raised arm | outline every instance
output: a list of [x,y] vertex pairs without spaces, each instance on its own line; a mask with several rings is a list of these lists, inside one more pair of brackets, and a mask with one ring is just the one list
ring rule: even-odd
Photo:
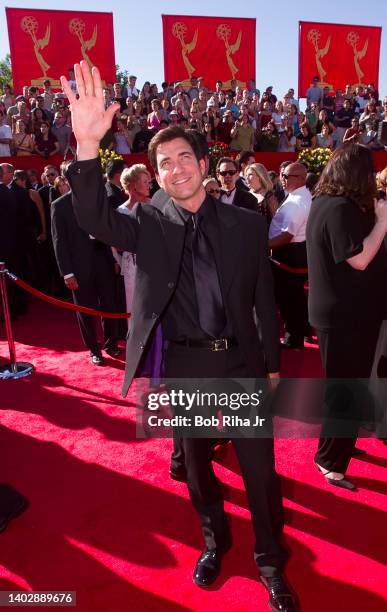
[[136,252],[137,246],[138,220],[133,216],[124,216],[111,209],[108,203],[106,191],[103,183],[101,168],[98,156],[100,141],[111,126],[114,114],[119,107],[116,103],[105,109],[104,105],[101,80],[99,70],[94,66],[91,72],[87,62],[83,61],[79,64],[75,64],[74,69],[79,98],[77,99],[64,76],[61,77],[62,88],[69,100],[74,134],[77,141],[77,161],[68,168],[68,176],[72,189],[72,200],[75,214],[80,227],[95,237],[109,245],[131,252]]

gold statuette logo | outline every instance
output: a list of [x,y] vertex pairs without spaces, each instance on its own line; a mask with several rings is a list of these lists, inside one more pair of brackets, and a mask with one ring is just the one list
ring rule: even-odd
[[317,29],[312,29],[308,31],[307,40],[311,43],[314,48],[315,52],[315,58],[317,70],[319,74],[319,87],[329,87],[329,89],[333,89],[332,84],[325,82],[324,78],[327,74],[321,62],[321,58],[325,57],[328,53],[330,46],[331,38],[329,35],[323,48],[319,48],[319,43],[321,36],[321,32]]
[[367,52],[368,48],[368,38],[364,45],[362,50],[358,50],[357,47],[360,37],[358,33],[352,31],[348,33],[346,40],[347,44],[351,46],[353,50],[354,54],[354,65],[358,80],[358,82],[352,86],[356,87],[361,86],[365,86],[366,84],[362,82],[364,74],[359,64],[359,60],[364,58]]
[[198,35],[198,30],[196,29],[192,40],[189,44],[185,41],[185,37],[187,33],[187,26],[182,22],[175,22],[172,27],[172,32],[173,36],[179,40],[181,45],[181,49],[182,57],[184,64],[188,73],[188,79],[182,82],[183,86],[190,86],[190,80],[195,71],[194,67],[189,60],[188,56],[195,48],[197,43]]
[[69,30],[71,34],[78,37],[79,41],[81,45],[81,51],[83,58],[89,65],[90,69],[93,67],[93,63],[87,53],[91,49],[95,46],[97,39],[97,25],[94,26],[93,33],[89,40],[84,40],[83,36],[86,28],[85,22],[81,19],[75,18],[69,22]]
[[24,16],[20,23],[20,27],[25,33],[30,35],[34,45],[34,50],[35,56],[41,68],[43,76],[31,80],[31,86],[42,87],[44,80],[48,79],[53,87],[60,87],[60,81],[48,76],[47,73],[50,67],[44,58],[40,51],[46,47],[50,41],[51,30],[50,23],[46,28],[45,36],[39,40],[36,36],[39,26],[38,22],[33,16]]
[[[226,51],[226,56],[227,62],[231,72],[231,79],[223,83],[223,87],[227,89],[231,87],[231,80],[236,80],[236,73],[239,72],[239,68],[235,64],[232,58],[233,55],[239,50],[242,38],[242,32],[240,31],[234,44],[230,44],[229,40],[232,34],[232,31],[230,26],[226,24],[220,24],[217,28],[216,33],[218,38],[224,42]],[[246,82],[244,82],[237,80],[237,85],[241,87],[246,87]]]

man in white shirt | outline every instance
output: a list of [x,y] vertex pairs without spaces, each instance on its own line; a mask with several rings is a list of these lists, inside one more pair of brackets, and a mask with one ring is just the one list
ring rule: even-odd
[[133,97],[138,98],[140,92],[139,91],[136,87],[136,83],[137,77],[133,75],[130,75],[128,79],[128,83],[126,87],[127,97]]
[[[302,163],[290,163],[282,172],[282,179],[285,184],[288,195],[284,202],[277,210],[271,222],[269,230],[269,247],[273,252],[273,258],[288,267],[293,268],[307,268],[305,235],[306,225],[311,205],[311,195],[305,184],[307,172],[306,168]],[[276,297],[284,324],[286,332],[285,338],[282,342],[283,348],[304,348],[304,337],[308,332],[308,324],[307,303],[304,288],[306,274],[297,274],[274,265]]]
[[4,111],[0,110],[0,157],[9,157],[11,154],[10,149],[10,145],[12,141],[12,131],[10,127],[6,122],[6,117]]

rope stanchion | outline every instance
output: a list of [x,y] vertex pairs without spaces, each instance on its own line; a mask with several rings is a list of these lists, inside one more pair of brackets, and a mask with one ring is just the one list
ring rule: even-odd
[[0,366],[0,379],[18,379],[26,376],[30,374],[34,371],[34,367],[32,364],[25,362],[16,362],[16,352],[12,329],[7,291],[6,280],[7,271],[4,262],[0,262],[0,290],[3,309],[5,326],[10,358],[10,363],[2,366]]
[[34,288],[24,281],[18,278],[18,277],[7,270],[3,270],[9,279],[32,295],[42,300],[62,308],[77,312],[81,312],[90,315],[99,317],[117,319],[128,318],[132,315],[129,313],[114,313],[96,310],[80,305],[67,302],[45,294],[42,292]]
[[303,275],[308,274],[308,269],[307,267],[303,268],[294,268],[287,265],[281,262],[280,262],[272,257],[269,257],[270,261],[276,266],[281,269],[289,273]]

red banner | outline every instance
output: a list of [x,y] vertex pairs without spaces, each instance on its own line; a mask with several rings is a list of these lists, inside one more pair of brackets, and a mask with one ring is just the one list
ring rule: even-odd
[[91,66],[95,64],[100,70],[104,82],[115,82],[115,64],[113,22],[112,13],[100,13],[69,11],[6,8],[12,68],[14,91],[20,94],[24,85],[42,87],[44,80],[49,79],[54,89],[60,88],[59,77],[63,74],[68,76],[68,68],[84,58]]
[[373,83],[378,89],[380,47],[382,27],[376,27],[308,22],[299,22],[299,78],[298,93],[299,97],[305,97],[314,76],[319,76],[319,87],[328,86],[332,89],[345,89],[345,84],[350,84],[355,87],[360,85],[364,86]]
[[255,79],[255,37],[256,23],[255,19],[240,18],[206,17],[169,15],[162,15],[164,52],[164,77],[166,82],[182,81],[185,86],[189,85],[191,76],[204,77],[206,86],[215,90],[215,81],[222,80],[224,89],[230,88],[230,81],[234,78],[241,87],[245,87],[251,79]]

